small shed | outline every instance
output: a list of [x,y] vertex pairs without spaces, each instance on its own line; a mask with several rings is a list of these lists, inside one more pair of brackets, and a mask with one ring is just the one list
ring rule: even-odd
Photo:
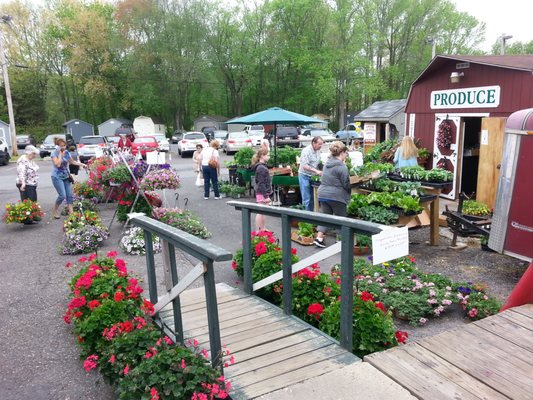
[[65,134],[71,134],[75,142],[77,144],[82,136],[89,136],[94,135],[94,129],[93,125],[87,122],[77,119],[71,119],[63,124],[62,126],[65,130]]
[[195,131],[201,131],[205,127],[214,127],[218,130],[227,130],[227,126],[225,122],[228,121],[228,118],[221,116],[215,116],[206,115],[196,118],[193,122]]
[[136,117],[133,123],[133,127],[136,134],[141,135],[162,134],[166,134],[166,127],[163,120],[159,118],[155,117],[140,116]]
[[9,124],[4,122],[5,121],[0,121],[0,137],[4,139],[8,145],[10,157],[13,153],[13,148],[11,135],[10,128]]
[[98,134],[102,136],[114,136],[116,129],[122,127],[133,127],[133,123],[130,120],[121,118],[112,118],[98,125]]
[[405,99],[398,100],[377,101],[367,108],[359,113],[354,118],[354,122],[361,122],[364,127],[368,125],[373,125],[373,129],[376,133],[376,141],[381,142],[390,138],[394,138],[403,137],[405,133],[405,115],[404,111],[407,100]]

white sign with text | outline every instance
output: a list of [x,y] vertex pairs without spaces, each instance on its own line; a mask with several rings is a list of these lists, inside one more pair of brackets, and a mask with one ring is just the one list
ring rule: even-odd
[[146,155],[146,160],[148,165],[158,165],[165,164],[165,153],[161,152],[154,151],[152,152],[147,152]]
[[374,123],[365,123],[364,126],[364,142],[367,143],[375,143],[376,141],[376,137],[377,125]]
[[409,253],[409,242],[408,227],[402,227],[400,228],[393,228],[385,230],[378,234],[372,236],[372,242],[373,264],[375,265],[408,255]]

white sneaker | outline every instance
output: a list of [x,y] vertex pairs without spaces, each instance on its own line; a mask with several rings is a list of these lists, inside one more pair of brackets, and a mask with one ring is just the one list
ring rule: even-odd
[[322,239],[316,238],[313,243],[314,243],[314,245],[321,248],[325,248],[326,247],[324,239]]
[[208,200],[210,198],[208,197],[204,197],[205,200]]
[[219,195],[218,197],[214,197],[215,200],[220,200],[221,198]]

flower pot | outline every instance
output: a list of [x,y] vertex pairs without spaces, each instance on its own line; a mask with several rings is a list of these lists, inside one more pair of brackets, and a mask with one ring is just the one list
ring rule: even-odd
[[353,250],[353,254],[356,256],[362,256],[367,254],[370,252],[370,248],[367,246],[363,246],[361,247],[357,245],[354,245]]

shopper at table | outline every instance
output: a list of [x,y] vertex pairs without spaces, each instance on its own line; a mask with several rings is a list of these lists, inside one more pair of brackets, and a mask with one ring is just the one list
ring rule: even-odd
[[[349,172],[345,162],[348,152],[347,146],[339,140],[330,144],[330,155],[324,166],[320,185],[318,189],[318,199],[322,213],[339,216],[347,216],[347,205],[350,199],[351,194],[351,190],[349,178]],[[325,242],[324,235],[327,229],[325,226],[317,226],[318,233],[314,243],[317,247],[325,247]]]
[[298,175],[300,190],[304,207],[307,211],[313,211],[314,209],[313,189],[311,186],[311,177],[315,175],[321,175],[322,171],[318,170],[318,165],[320,161],[320,156],[321,148],[324,142],[320,136],[317,136],[312,139],[311,144],[304,148],[301,154]]
[[414,143],[412,137],[408,136],[405,136],[402,141],[400,147],[398,147],[395,153],[394,158],[394,163],[397,168],[417,166],[418,165],[417,160],[418,153],[418,149]]

